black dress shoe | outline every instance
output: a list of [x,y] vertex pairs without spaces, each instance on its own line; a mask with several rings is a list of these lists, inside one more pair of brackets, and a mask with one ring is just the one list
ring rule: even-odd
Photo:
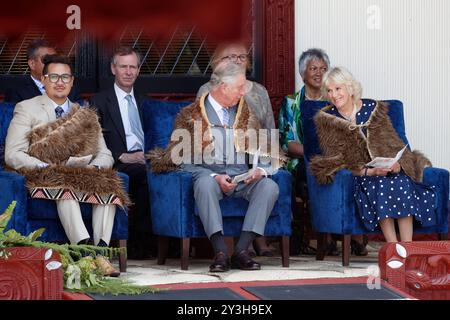
[[243,250],[238,253],[233,254],[231,258],[231,266],[233,269],[250,270],[260,270],[261,268],[260,264],[253,260],[250,256],[247,250]]
[[230,267],[230,265],[228,255],[222,252],[218,252],[215,257],[213,264],[210,265],[210,272],[224,272],[229,271]]
[[352,239],[351,242],[351,254],[354,254],[358,256],[367,256],[368,254],[368,250],[367,250],[365,245],[356,241]]
[[339,256],[340,254],[340,253],[337,248],[337,244],[335,240],[333,240],[327,244],[326,247],[325,251],[326,255],[331,256]]

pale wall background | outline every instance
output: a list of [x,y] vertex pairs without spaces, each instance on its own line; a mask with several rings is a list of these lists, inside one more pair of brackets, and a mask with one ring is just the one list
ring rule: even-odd
[[[407,136],[413,149],[420,149],[430,158],[434,166],[450,169],[450,1],[444,0],[295,0],[296,40],[296,62],[302,52],[311,47],[318,47],[326,50],[333,65],[346,66],[363,85],[363,97],[378,99],[398,99],[404,102]],[[303,84],[298,73],[298,62],[296,64],[296,86],[298,90]]]

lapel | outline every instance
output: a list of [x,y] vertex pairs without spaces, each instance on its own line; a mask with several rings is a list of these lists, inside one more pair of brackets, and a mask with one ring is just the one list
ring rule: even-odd
[[28,75],[27,77],[26,86],[28,87],[28,91],[34,98],[34,96],[38,96],[42,95],[41,91],[39,89],[36,84],[31,77],[31,76]]
[[141,125],[144,131],[144,123],[143,110],[142,105],[144,98],[143,96],[139,94],[140,93],[135,90],[134,91],[134,96],[136,101],[137,107],[139,114],[141,122]]
[[122,121],[118,99],[115,92],[114,87],[112,87],[108,93],[106,99],[106,104],[111,118],[122,140],[126,147],[126,140],[123,122]]
[[210,123],[210,124],[215,125],[221,126],[222,125],[221,121],[218,116],[212,105],[210,104],[209,99],[206,98],[205,101],[205,108],[208,119]]
[[53,121],[56,120],[56,116],[54,106],[52,100],[45,94],[38,96],[40,100],[40,105],[43,110],[44,110],[48,117],[49,121]]

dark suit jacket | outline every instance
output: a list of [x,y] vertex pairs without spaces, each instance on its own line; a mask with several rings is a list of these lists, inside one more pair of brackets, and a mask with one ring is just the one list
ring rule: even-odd
[[[117,97],[113,86],[109,89],[101,92],[95,95],[91,100],[91,106],[97,109],[106,144],[112,153],[115,162],[117,162],[119,156],[123,153],[127,153],[127,149],[125,133],[120,111]],[[143,99],[143,97],[139,95],[134,90],[134,94],[136,101],[140,116],[142,127],[144,129],[143,115],[141,106]]]
[[[33,98],[42,94],[32,79],[28,74],[20,83],[13,87],[9,87],[5,95],[5,102],[17,103],[26,100]],[[74,84],[68,97],[70,101],[80,103],[82,99],[78,92],[78,91]]]

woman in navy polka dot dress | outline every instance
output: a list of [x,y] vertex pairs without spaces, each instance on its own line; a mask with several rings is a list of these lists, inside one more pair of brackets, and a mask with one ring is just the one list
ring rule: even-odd
[[[397,242],[397,237],[395,229],[395,219],[398,223],[401,241],[412,241],[413,229],[413,219],[425,226],[436,225],[436,196],[432,186],[427,186],[413,179],[407,175],[400,164],[404,158],[416,156],[408,150],[403,155],[401,159],[389,168],[370,168],[364,167],[364,162],[349,168],[355,176],[355,199],[363,224],[371,232],[380,226],[387,242]],[[347,140],[358,135],[364,138],[347,143],[357,144],[362,141],[365,145],[361,154],[367,154],[369,161],[372,155],[369,145],[372,147],[376,129],[370,132],[371,126],[375,128],[375,121],[372,117],[379,104],[372,100],[361,100],[361,86],[345,68],[333,68],[324,76],[323,85],[323,91],[333,105],[326,110],[325,114],[335,116],[333,124],[349,130]],[[342,155],[348,159],[355,155]],[[389,128],[380,128],[389,131],[393,127]],[[334,154],[341,152],[347,149],[341,149]],[[389,140],[380,143],[391,143]],[[335,145],[338,149],[339,142]]]

